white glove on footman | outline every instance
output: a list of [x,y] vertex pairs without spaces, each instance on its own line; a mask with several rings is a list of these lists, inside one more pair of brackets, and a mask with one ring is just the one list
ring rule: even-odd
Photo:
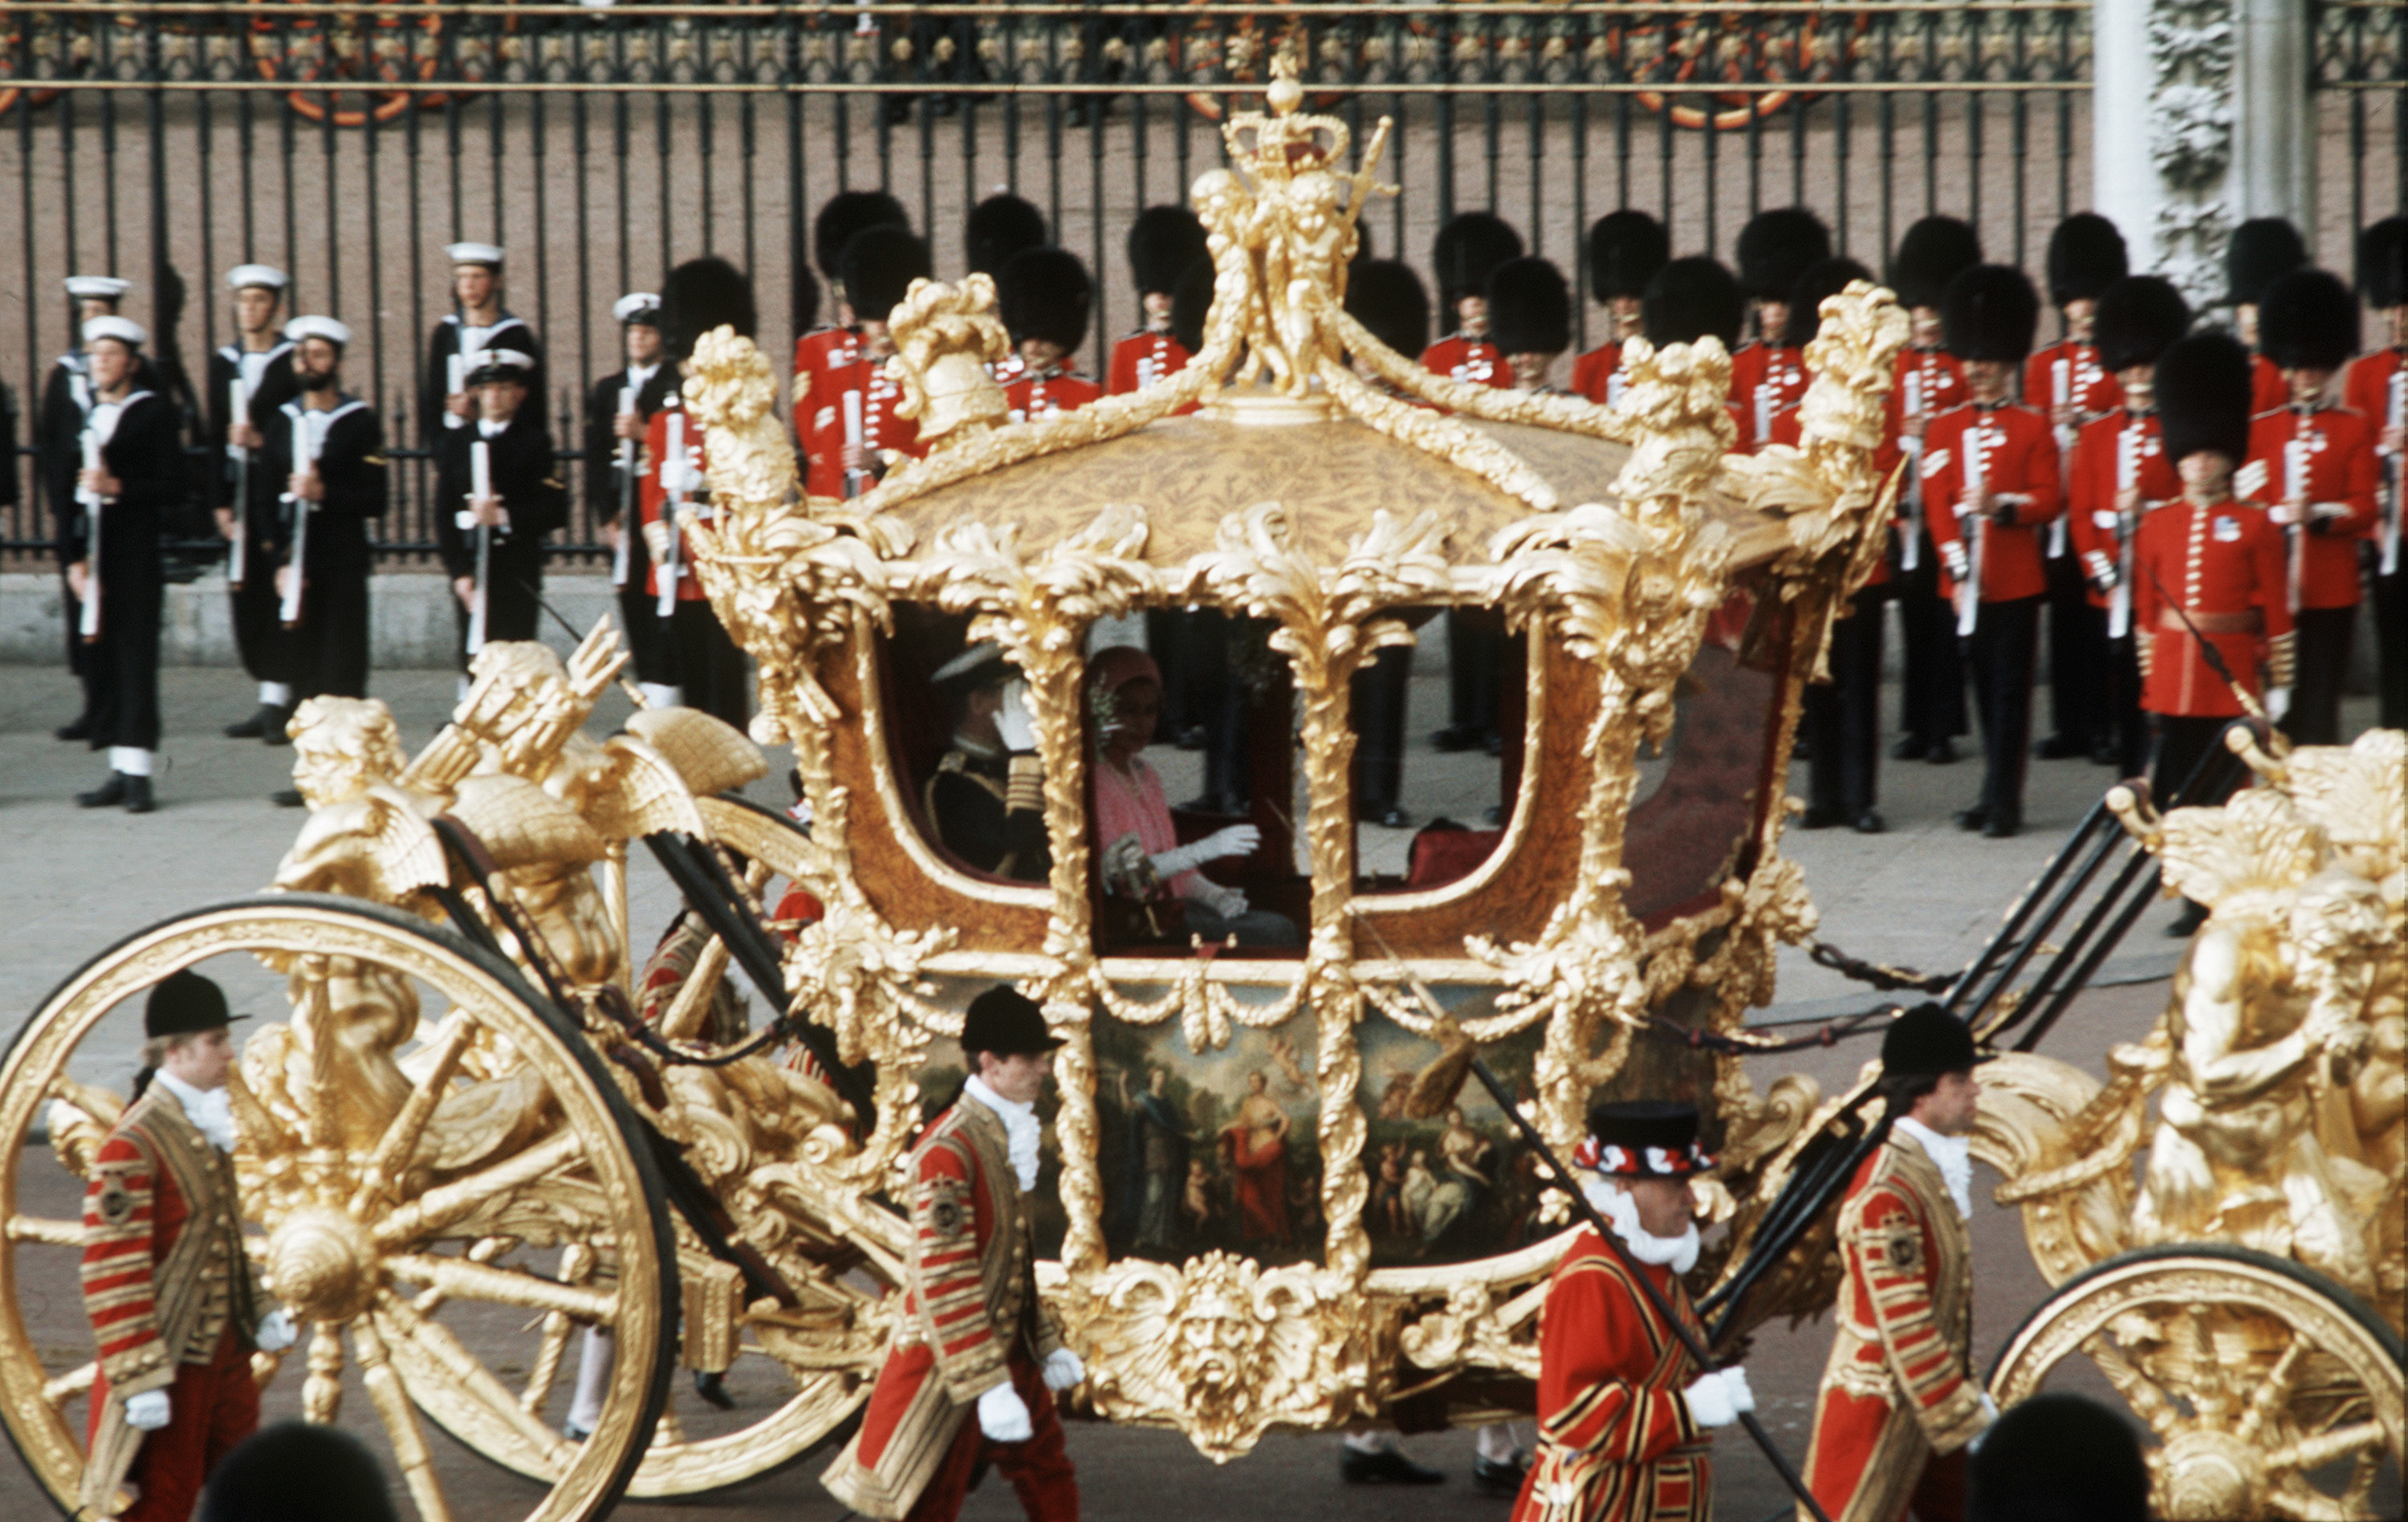
[[981,1431],[988,1440],[999,1443],[1024,1443],[1033,1437],[1033,1425],[1027,1406],[1008,1380],[987,1390],[978,1399],[977,1411]]
[[271,1354],[280,1353],[293,1346],[298,1337],[298,1330],[287,1312],[280,1308],[269,1313],[261,1322],[254,1334],[254,1343],[258,1350]]
[[1085,1373],[1082,1362],[1074,1352],[1067,1348],[1060,1348],[1048,1356],[1042,1370],[1042,1379],[1048,1389],[1057,1392],[1069,1390],[1084,1381]]
[[2286,685],[2269,688],[2265,696],[2264,707],[2268,717],[2272,722],[2280,723],[2288,715],[2294,690]]
[[128,1424],[138,1430],[151,1431],[163,1429],[170,1421],[170,1403],[168,1390],[153,1389],[133,1395],[125,1400],[125,1414]]
[[1699,1428],[1712,1429],[1733,1425],[1742,1412],[1753,1412],[1755,1403],[1742,1370],[1734,1369],[1705,1373],[1683,1391],[1693,1420]]

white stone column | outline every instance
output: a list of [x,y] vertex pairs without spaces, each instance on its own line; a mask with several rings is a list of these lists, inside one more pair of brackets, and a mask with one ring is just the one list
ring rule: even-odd
[[2157,78],[2149,40],[2150,0],[2094,0],[2091,10],[2094,93],[2091,114],[2094,168],[2091,208],[2114,222],[2125,236],[2132,269],[2145,271],[2157,267],[2157,220],[2166,191],[2150,154],[2150,122]]
[[2315,238],[2315,130],[2309,82],[2312,65],[2309,7],[2301,0],[2232,0],[2235,39],[2233,159],[2229,194],[2235,222],[2258,217],[2282,217],[2300,227],[2314,250]]

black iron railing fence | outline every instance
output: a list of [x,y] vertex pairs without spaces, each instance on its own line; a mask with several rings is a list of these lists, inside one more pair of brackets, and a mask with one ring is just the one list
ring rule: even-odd
[[[1120,248],[1128,219],[1223,161],[1217,121],[1256,100],[1277,51],[1297,58],[1318,108],[1350,123],[1357,153],[1380,115],[1398,120],[1383,172],[1403,193],[1366,219],[1375,247],[1425,265],[1435,226],[1457,208],[1493,208],[1578,279],[1580,231],[1602,210],[1635,204],[1667,220],[1677,250],[1723,253],[1754,209],[1802,202],[1830,221],[1843,250],[1876,266],[1903,225],[1932,208],[1974,220],[1992,256],[2033,266],[2054,221],[2086,203],[2090,159],[2089,8],[2080,0],[1831,5],[1458,4],[1432,9],[1340,0],[1279,12],[1226,4],[1042,4],[1000,6],[0,5],[0,374],[27,415],[68,332],[63,276],[108,271],[137,282],[125,309],[160,331],[192,373],[230,336],[223,271],[256,259],[291,271],[296,309],[337,314],[359,334],[346,379],[384,414],[402,472],[385,538],[394,556],[423,554],[434,521],[414,404],[428,328],[451,305],[440,245],[466,237],[509,247],[509,305],[538,326],[552,366],[559,439],[578,481],[577,384],[618,366],[610,301],[695,253],[723,252],[753,273],[772,352],[826,313],[804,309],[811,211],[837,189],[883,185],[911,207],[945,277],[962,272],[961,218],[979,197],[1006,187],[1033,200],[1099,280],[1089,368],[1138,312]],[[2408,0],[2320,0],[2314,30],[2323,159],[2318,235],[2331,263],[2350,229],[2401,204]],[[0,549],[43,541],[50,519],[21,464],[16,507],[0,507]],[[566,548],[595,554],[593,527],[581,507]]]

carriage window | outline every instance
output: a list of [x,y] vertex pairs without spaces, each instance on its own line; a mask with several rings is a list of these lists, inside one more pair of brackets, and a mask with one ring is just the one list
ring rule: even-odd
[[1040,788],[1026,716],[1013,682],[1018,672],[993,646],[972,646],[967,638],[969,619],[917,604],[897,604],[882,667],[891,757],[907,811],[923,835],[953,867],[974,875],[1006,882],[1042,883],[1051,869]]
[[1416,633],[1416,646],[1387,649],[1354,678],[1351,708],[1356,742],[1353,788],[1357,831],[1357,864],[1367,891],[1418,892],[1440,887],[1474,872],[1500,844],[1521,782],[1526,706],[1526,644],[1523,636],[1507,634],[1501,614],[1492,610],[1407,609],[1398,615]]

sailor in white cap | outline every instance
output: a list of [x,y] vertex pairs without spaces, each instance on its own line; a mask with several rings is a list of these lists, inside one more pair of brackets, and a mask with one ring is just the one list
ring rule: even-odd
[[461,432],[476,420],[480,410],[468,380],[467,357],[482,352],[506,349],[527,356],[532,366],[525,378],[528,405],[538,418],[547,415],[542,351],[531,325],[502,307],[505,249],[483,242],[453,242],[443,250],[452,266],[454,309],[436,323],[421,389],[421,435],[431,442],[438,432]]
[[623,331],[624,368],[597,379],[587,395],[584,412],[584,481],[591,517],[613,550],[612,577],[636,677],[648,700],[656,706],[674,706],[681,697],[653,595],[648,590],[651,558],[644,536],[637,530],[644,439],[649,420],[679,380],[675,366],[664,365],[660,295],[650,291],[624,294],[611,309]]
[[530,379],[538,362],[527,352],[497,348],[470,357],[466,379],[479,403],[479,416],[460,430],[443,430],[434,445],[437,474],[435,521],[438,552],[457,598],[462,669],[486,642],[538,638],[544,537],[568,522],[568,498],[557,467],[552,437],[532,404]]
[[57,548],[68,589],[69,635],[80,647],[87,742],[109,753],[110,777],[101,787],[77,796],[81,807],[122,806],[134,813],[153,809],[150,776],[160,732],[157,671],[164,580],[160,551],[161,519],[181,500],[186,480],[176,407],[142,383],[139,359],[149,335],[130,319],[107,314],[80,325],[92,403],[61,501]]
[[255,516],[248,510],[264,435],[260,420],[270,417],[297,391],[292,366],[293,343],[279,328],[279,313],[290,282],[286,273],[271,266],[246,262],[227,272],[236,337],[209,356],[207,392],[208,443],[221,467],[212,478],[212,503],[220,534],[229,541],[227,567],[233,629],[239,658],[257,686],[257,706],[248,717],[223,726],[226,737],[285,744],[285,725],[295,704],[279,621],[273,574],[280,548],[276,518]]

